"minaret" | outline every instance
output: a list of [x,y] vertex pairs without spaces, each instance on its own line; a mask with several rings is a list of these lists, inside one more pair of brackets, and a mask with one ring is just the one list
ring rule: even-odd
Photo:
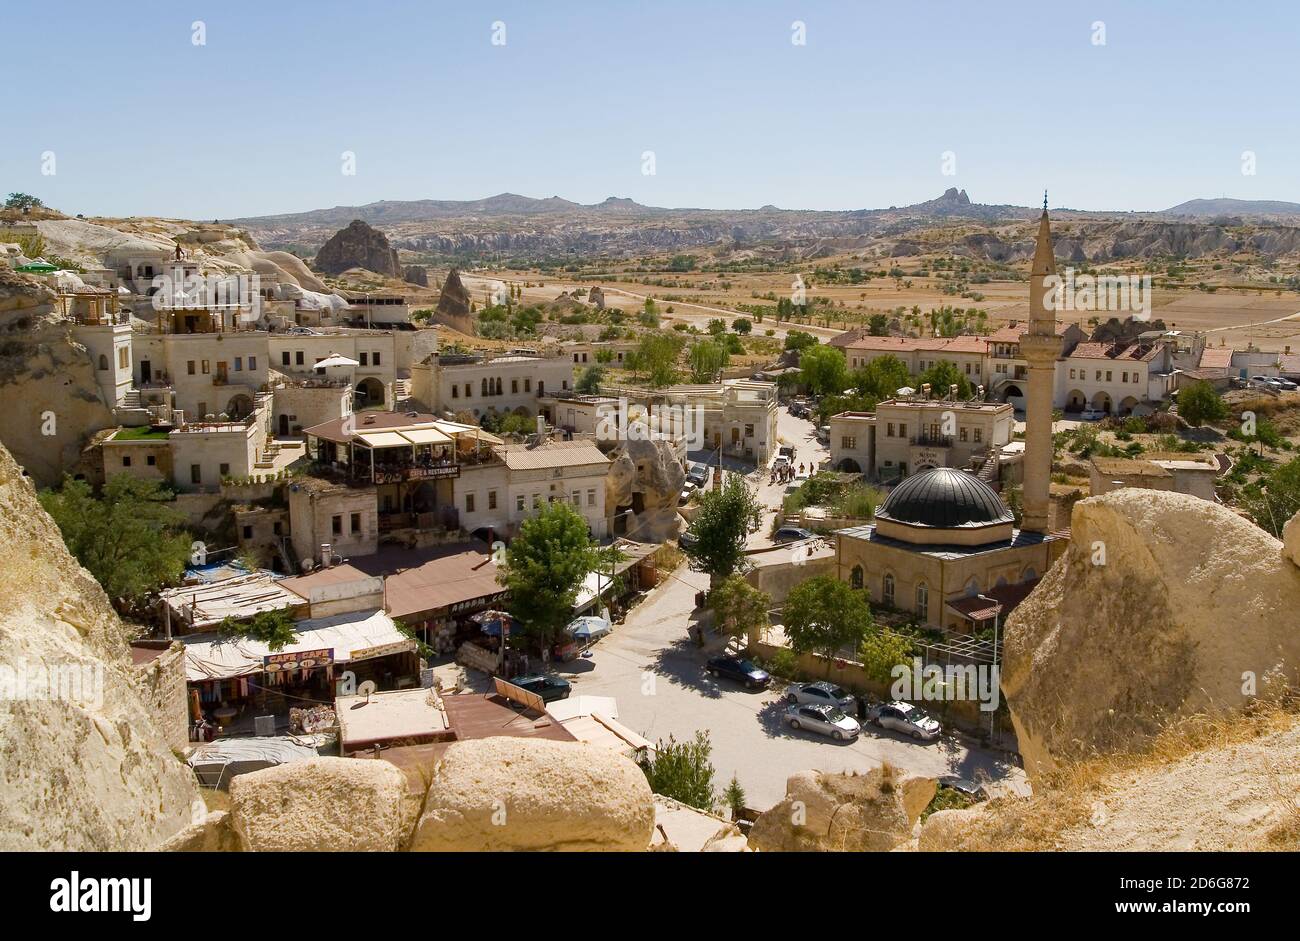
[[1056,333],[1055,304],[1056,268],[1053,255],[1045,191],[1030,279],[1030,327],[1020,340],[1021,355],[1028,363],[1029,376],[1026,412],[1022,530],[1046,534],[1049,530],[1050,501],[1049,488],[1053,456],[1052,423],[1056,363],[1062,344]]

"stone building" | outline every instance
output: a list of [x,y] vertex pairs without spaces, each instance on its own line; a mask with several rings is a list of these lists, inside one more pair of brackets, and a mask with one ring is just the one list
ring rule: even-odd
[[573,383],[573,364],[565,357],[543,357],[517,350],[509,355],[487,357],[477,354],[446,354],[430,357],[412,367],[411,394],[414,399],[429,406],[435,413],[472,417],[476,422],[487,415],[515,414],[535,419],[545,396],[571,390]]
[[876,479],[892,479],[935,467],[953,467],[984,471],[986,464],[990,465],[984,479],[997,480],[997,452],[1012,439],[1015,410],[1006,403],[929,399],[917,396],[879,402],[875,413],[842,413],[830,419],[831,467],[838,471],[867,474]]

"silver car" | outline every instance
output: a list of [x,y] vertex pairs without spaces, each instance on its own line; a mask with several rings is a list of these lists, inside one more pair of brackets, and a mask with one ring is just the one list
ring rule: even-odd
[[878,727],[900,732],[920,741],[931,741],[939,737],[941,730],[939,722],[919,707],[900,701],[875,704],[868,710],[867,718]]
[[829,736],[838,741],[842,741],[854,738],[859,735],[861,728],[860,724],[837,707],[828,705],[794,705],[786,708],[785,719],[792,729],[799,730],[805,729]]
[[827,681],[819,681],[808,683],[795,683],[788,687],[785,696],[787,703],[794,704],[833,705],[850,714],[857,713],[855,696],[845,689]]

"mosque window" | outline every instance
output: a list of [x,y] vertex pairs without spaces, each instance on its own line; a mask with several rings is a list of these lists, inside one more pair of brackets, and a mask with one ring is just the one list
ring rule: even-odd
[[919,620],[923,622],[928,620],[928,587],[923,581],[916,586],[916,605],[915,612]]
[[895,598],[895,581],[892,574],[886,574],[883,579],[882,590],[882,600],[885,605],[893,606]]
[[862,589],[864,580],[864,573],[861,566],[855,566],[851,572],[851,587],[855,589]]

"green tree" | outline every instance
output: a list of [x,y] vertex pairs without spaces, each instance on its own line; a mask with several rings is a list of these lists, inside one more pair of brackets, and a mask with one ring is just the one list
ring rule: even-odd
[[912,383],[912,378],[907,366],[901,359],[893,354],[888,354],[872,360],[854,372],[850,381],[860,394],[874,397],[879,400],[895,397],[898,389],[908,386]]
[[732,321],[732,330],[736,333],[742,335],[747,335],[751,333],[753,324],[748,318],[741,317]]
[[692,381],[696,383],[709,383],[716,380],[720,371],[728,365],[730,358],[728,350],[719,343],[711,340],[702,340],[693,344],[688,353],[688,359]]
[[1198,381],[1186,387],[1179,392],[1177,398],[1178,414],[1190,425],[1194,427],[1210,422],[1224,420],[1228,414],[1227,407],[1210,382]]
[[260,611],[247,623],[238,621],[232,617],[225,618],[219,626],[220,633],[229,636],[236,636],[266,643],[272,652],[278,652],[298,638],[292,617],[284,610]]
[[697,731],[693,741],[679,743],[670,735],[667,742],[660,740],[655,747],[654,757],[644,759],[641,765],[653,792],[703,810],[712,810],[715,800],[714,778],[715,770],[710,761],[711,745],[707,731]]
[[801,352],[799,368],[804,382],[810,390],[819,395],[837,395],[847,386],[847,369],[845,355],[839,348],[820,344]]
[[1256,524],[1277,538],[1281,538],[1283,528],[1288,520],[1300,510],[1300,458],[1295,458],[1287,463],[1273,468],[1255,485],[1244,489],[1242,497],[1242,504]]
[[859,656],[868,678],[883,684],[888,684],[892,681],[894,668],[899,665],[910,665],[914,654],[913,642],[906,636],[885,630],[875,630],[867,634],[859,649]]
[[709,319],[707,326],[707,330],[710,335],[715,337],[719,337],[726,333],[727,329],[725,321],[719,318]]
[[660,315],[657,306],[652,298],[646,298],[643,308],[638,315],[638,320],[641,325],[653,329],[658,329],[660,322]]
[[586,520],[564,500],[546,503],[531,517],[525,520],[507,550],[505,567],[496,580],[510,591],[510,611],[540,648],[546,651],[573,617],[573,606],[582,583],[592,571],[598,571],[601,559],[598,547],[590,537]]
[[869,334],[872,336],[886,336],[888,333],[888,317],[884,314],[878,313],[870,316],[869,321]]
[[8,194],[4,205],[4,209],[20,210],[38,208],[44,205],[42,201],[38,198],[28,194],[15,192]]
[[708,489],[700,496],[700,509],[687,531],[695,540],[684,549],[693,570],[709,574],[713,585],[740,571],[748,535],[762,524],[763,506],[740,475],[730,474],[719,490]]
[[831,576],[817,576],[799,584],[788,594],[783,611],[783,627],[796,654],[817,653],[827,658],[828,676],[831,662],[844,649],[858,650],[873,627],[873,621],[869,607],[861,591],[854,591],[849,584]]
[[944,360],[935,363],[918,378],[921,384],[929,383],[931,387],[931,394],[936,397],[946,396],[950,386],[954,385],[958,386],[957,393],[958,399],[967,399],[972,395],[973,390],[969,379],[961,373],[957,366],[953,362]]
[[96,579],[116,605],[124,610],[139,609],[156,590],[179,582],[191,553],[191,540],[184,528],[185,516],[170,505],[172,494],[158,483],[122,473],[112,476],[104,486],[101,499],[96,499],[88,483],[65,476],[61,489],[42,492],[38,499],[59,527],[69,551]]
[[671,385],[680,380],[680,373],[677,366],[684,341],[679,337],[670,333],[653,333],[642,337],[636,350],[632,351],[629,357],[628,365],[636,374],[645,376],[650,386],[656,388]]
[[733,821],[739,819],[741,813],[745,810],[746,802],[746,795],[738,780],[738,776],[734,774],[723,795],[723,801],[730,810]]
[[766,593],[750,584],[743,576],[733,575],[724,579],[709,594],[708,604],[715,618],[715,624],[731,636],[746,637],[751,631],[760,632],[769,625],[769,612],[773,606],[772,598]]
[[784,350],[793,350],[802,352],[804,350],[813,347],[818,346],[819,342],[816,337],[803,331],[795,330],[790,330],[785,338],[783,346]]
[[591,365],[583,370],[575,384],[575,390],[581,394],[593,394],[597,392],[604,378],[605,370],[601,365]]

